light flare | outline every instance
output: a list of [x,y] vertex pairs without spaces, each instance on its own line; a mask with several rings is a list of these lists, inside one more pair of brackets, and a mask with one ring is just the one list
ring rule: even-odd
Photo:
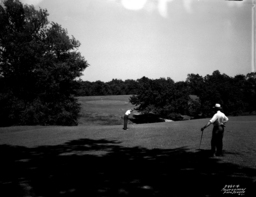
[[160,0],[158,4],[158,10],[161,16],[166,17],[164,18],[168,17],[168,11],[167,6],[168,2],[174,1],[172,0]]
[[[123,7],[129,10],[136,10],[134,11],[145,9],[149,11],[152,11],[157,9],[159,13],[162,17],[167,18],[168,16],[168,5],[169,3],[175,1],[173,0],[154,0],[156,1],[150,0],[121,0],[121,3]],[[193,1],[197,1],[195,0],[183,0],[184,9],[189,13],[193,13],[192,6]],[[116,1],[114,0],[108,0],[111,1]],[[154,6],[155,8],[151,7]]]
[[192,2],[194,0],[183,0],[184,7],[188,13],[192,13],[193,12],[192,7],[191,8]]
[[147,0],[122,0],[121,2],[124,7],[129,10],[139,10],[143,9],[145,5],[147,2]]

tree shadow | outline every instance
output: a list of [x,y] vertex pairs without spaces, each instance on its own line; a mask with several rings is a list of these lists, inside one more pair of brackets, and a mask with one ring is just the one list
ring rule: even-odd
[[[199,150],[195,152],[190,152],[188,148],[184,147],[172,149],[149,149],[142,147],[128,147],[122,146],[121,142],[113,140],[104,140],[81,139],[68,142],[64,144],[53,146],[42,146],[34,148],[29,148],[18,146],[1,145],[0,148],[1,159],[0,196],[8,197],[23,196],[43,196],[47,197],[70,196],[107,196],[111,197],[118,196],[207,196],[230,196],[224,193],[222,189],[226,186],[239,186],[240,189],[245,188],[245,196],[251,196],[255,195],[255,185],[256,170],[239,166],[229,163],[221,163],[218,158],[212,158],[209,156],[210,152],[205,150]],[[233,194],[232,197],[239,195]]]
[[165,122],[164,119],[160,118],[159,116],[154,114],[148,113],[149,114],[144,114],[134,115],[133,114],[131,118],[129,118],[130,121],[136,124],[152,123],[163,122]]

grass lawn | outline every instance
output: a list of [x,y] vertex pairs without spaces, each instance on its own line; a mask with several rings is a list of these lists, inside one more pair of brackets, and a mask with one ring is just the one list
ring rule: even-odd
[[121,116],[123,116],[126,111],[127,110],[134,107],[129,101],[129,99],[131,95],[119,95],[115,96],[96,96],[78,97],[79,102],[81,105],[81,114],[80,112],[81,117],[78,122],[79,125],[121,125],[122,121]]
[[[127,131],[122,130],[122,125],[83,124],[73,127],[51,126],[47,127],[39,126],[29,126],[0,128],[0,151],[1,157],[0,180],[0,196],[6,197],[23,196],[45,196],[49,197],[68,196],[100,196],[114,197],[119,196],[158,196],[162,197],[177,196],[233,196],[256,196],[256,131],[256,116],[243,116],[241,117],[230,117],[224,136],[224,157],[211,158],[210,151],[211,127],[205,129],[200,150],[199,145],[201,134],[200,129],[209,119],[147,124],[130,124]],[[101,102],[99,98],[86,99],[87,105],[92,105],[88,108],[93,113],[94,107],[99,114],[108,107],[97,107],[97,102]],[[104,102],[111,108],[111,101],[115,106],[118,102],[116,98],[103,98]],[[128,108],[128,104],[120,103]]]

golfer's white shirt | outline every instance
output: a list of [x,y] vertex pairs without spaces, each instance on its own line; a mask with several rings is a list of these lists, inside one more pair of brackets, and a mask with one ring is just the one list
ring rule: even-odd
[[130,115],[131,114],[131,110],[127,110],[125,114],[126,115]]
[[220,111],[217,111],[217,112],[212,118],[210,121],[211,123],[217,126],[218,125],[224,125],[224,123],[225,123],[229,120],[225,115],[225,114]]

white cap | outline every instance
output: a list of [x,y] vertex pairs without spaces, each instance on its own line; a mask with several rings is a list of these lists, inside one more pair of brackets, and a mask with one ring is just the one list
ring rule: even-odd
[[216,103],[214,107],[215,108],[221,108],[221,105],[217,103]]

